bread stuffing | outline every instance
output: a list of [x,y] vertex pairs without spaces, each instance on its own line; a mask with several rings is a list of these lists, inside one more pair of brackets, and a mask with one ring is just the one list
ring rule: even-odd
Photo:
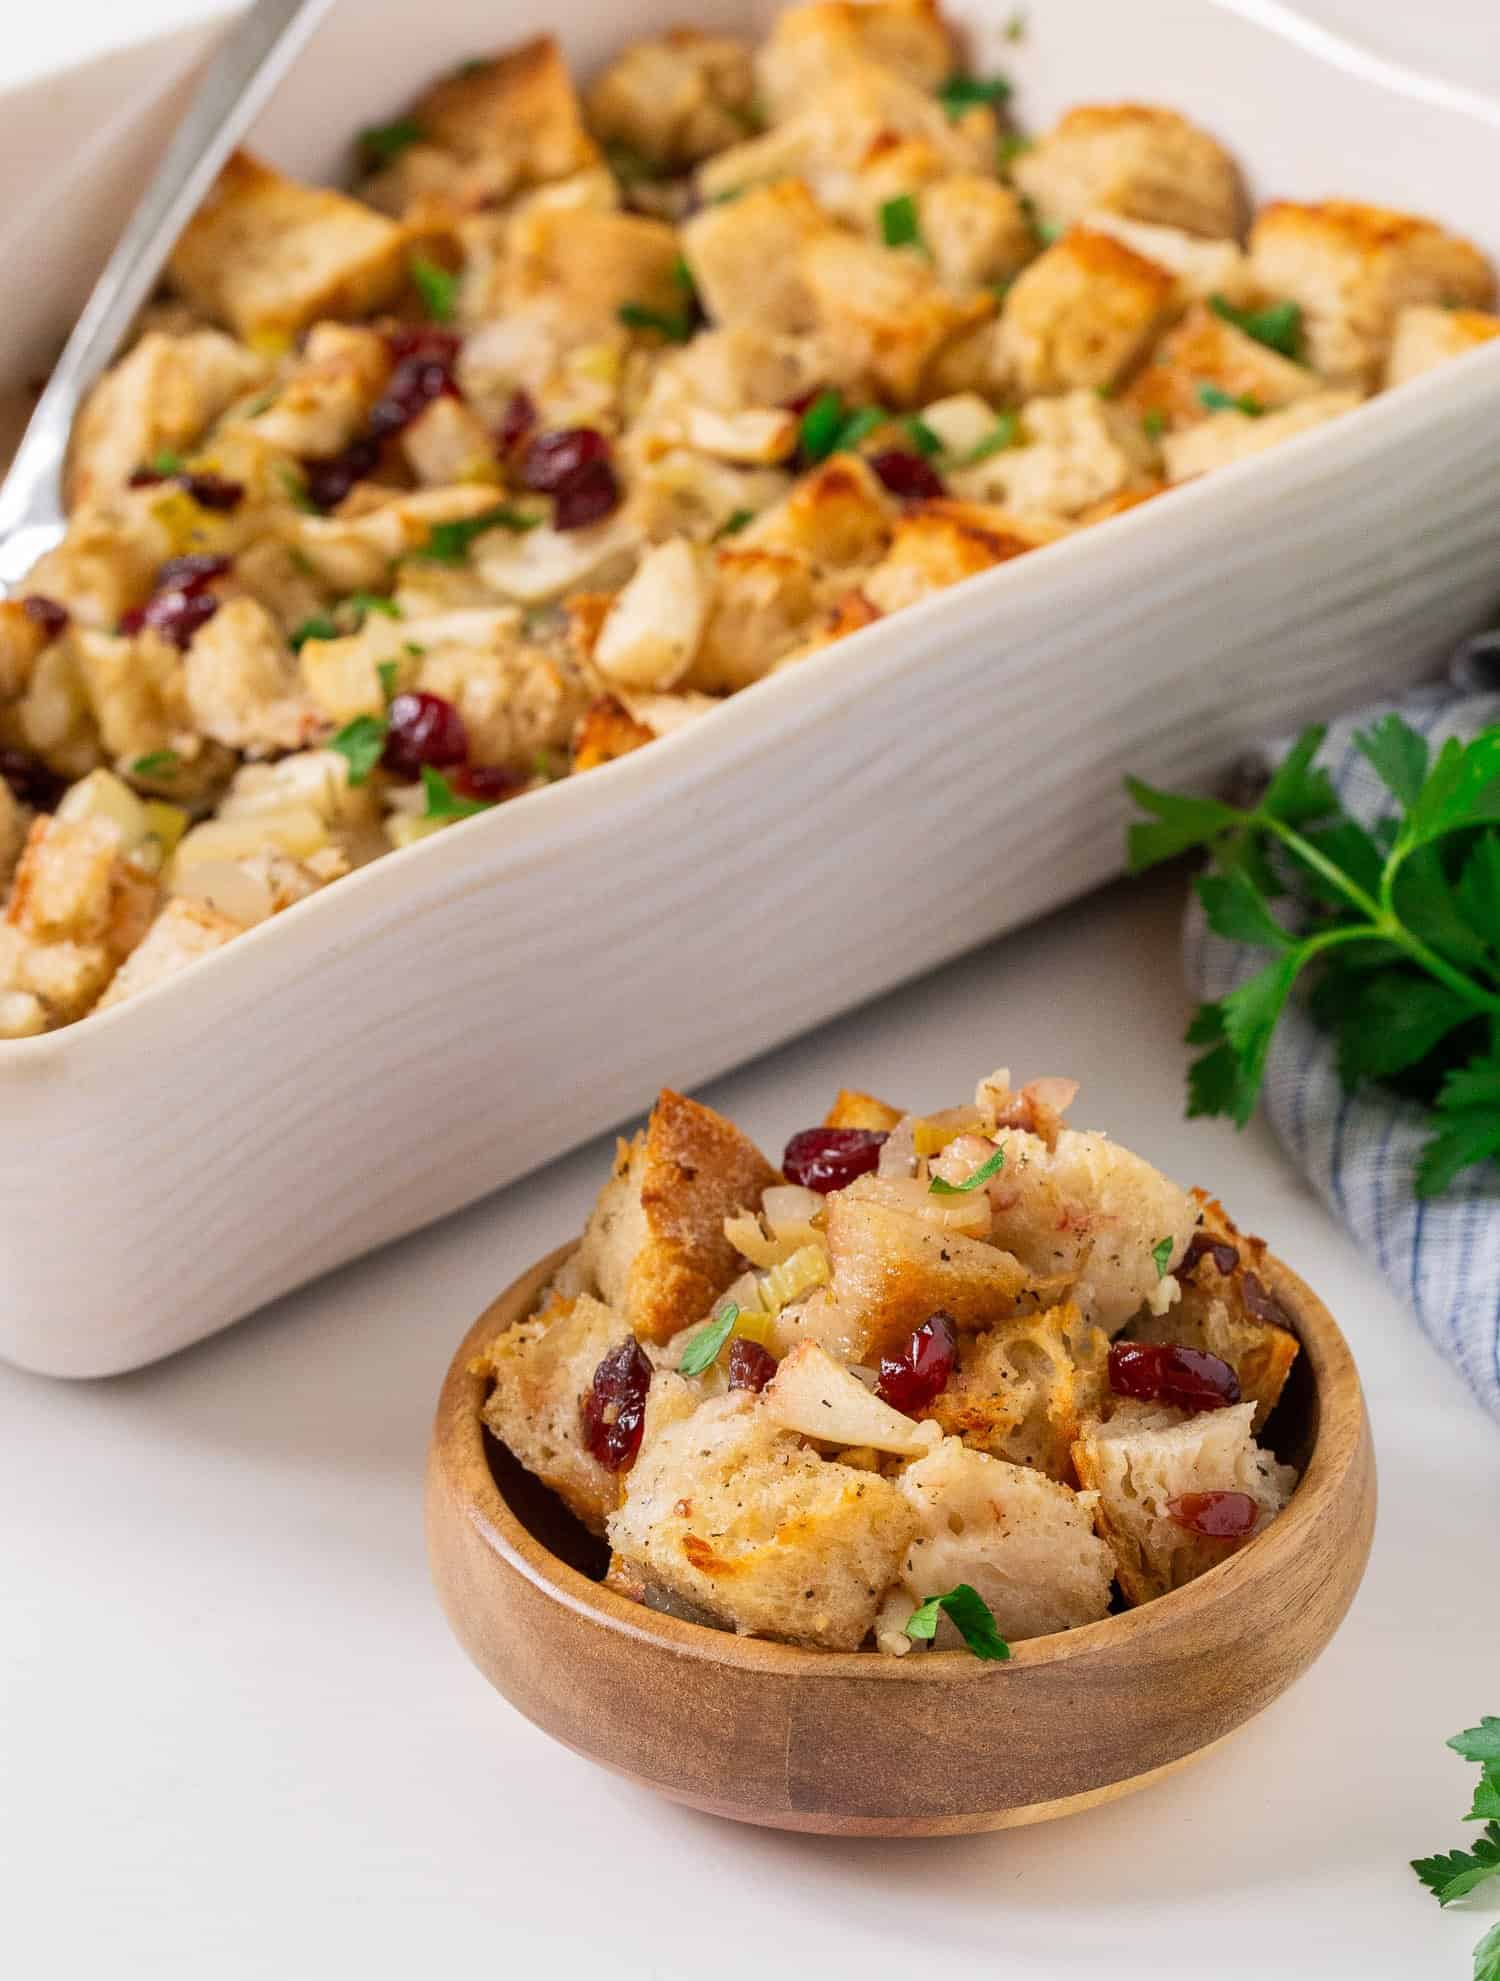
[[476,1359],[485,1428],[608,1544],[611,1589],[694,1622],[811,1648],[905,1656],[920,1647],[961,1648],[1002,1660],[1012,1643],[1079,1627],[1172,1592],[1252,1542],[1289,1501],[1298,1477],[1274,1452],[1275,1411],[1300,1346],[1260,1240],[1240,1233],[1216,1199],[1182,1188],[1104,1134],[1067,1125],[1076,1083],[1045,1077],[1016,1088],[1004,1069],[979,1082],[973,1102],[918,1117],[863,1092],[841,1091],[821,1125],[793,1134],[776,1169],[729,1120],[668,1090],[634,1140],[622,1143],[584,1234],[528,1317],[507,1328]]
[[[763,37],[675,28],[575,78],[552,37],[473,57],[357,136],[345,185],[312,186],[242,152],[231,159],[180,240],[129,345],[81,409],[67,466],[68,530],[0,613],[0,1041],[33,1036],[136,998],[368,862],[643,748],[895,612],[1325,424],[1500,333],[1493,271],[1478,250],[1431,219],[1338,200],[1259,207],[1220,139],[1174,105],[1084,103],[1035,133],[933,0],[811,0],[782,10]],[[986,1268],[953,1266],[953,1299],[983,1318],[993,1282],[1037,1263],[982,1239]],[[862,1243],[891,1206],[854,1197],[847,1208]],[[1012,1465],[1015,1435],[998,1433],[986,1461]],[[907,1325],[899,1298],[866,1331]],[[826,1589],[830,1617],[851,1599],[838,1577]]]

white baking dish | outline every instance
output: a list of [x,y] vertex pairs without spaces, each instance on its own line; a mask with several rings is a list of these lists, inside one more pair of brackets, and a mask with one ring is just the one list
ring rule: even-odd
[[[161,991],[55,1035],[0,1046],[0,1353],[34,1369],[73,1377],[129,1369],[203,1336],[311,1276],[468,1202],[641,1107],[663,1080],[690,1085],[1089,887],[1119,868],[1125,770],[1176,780],[1216,773],[1248,739],[1421,674],[1500,596],[1500,346],[1488,347],[1322,430],[926,602],[739,696],[689,732],[386,859],[251,933]],[[1500,107],[1354,57],[1276,7],[1197,0],[1035,0],[1025,41],[1002,39],[1011,0],[969,0],[979,64],[1011,71],[1028,124],[1086,98],[1175,102],[1221,134],[1250,170],[1257,196],[1343,194],[1432,212],[1500,253]],[[129,197],[199,39],[189,33],[0,99],[0,183],[31,188],[0,228],[9,285],[5,361],[14,382],[46,355]],[[557,20],[525,0],[349,0],[319,34],[255,140],[291,169],[336,175],[353,129],[391,114],[432,72]],[[630,36],[677,19],[671,0],[578,0],[561,23],[570,54],[585,68]],[[732,26],[746,10],[715,0],[694,17]],[[1099,1016],[1108,1023],[1108,959],[1100,959]]]

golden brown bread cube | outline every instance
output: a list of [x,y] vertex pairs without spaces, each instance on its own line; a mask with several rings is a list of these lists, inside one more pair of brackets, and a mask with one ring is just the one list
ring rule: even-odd
[[861,1129],[888,1133],[903,1117],[904,1111],[880,1100],[872,1094],[841,1088],[823,1121],[823,1126]]
[[872,469],[859,454],[839,453],[820,464],[796,483],[784,500],[765,512],[738,536],[736,548],[785,551],[801,555],[823,570],[860,566],[878,559],[890,542],[897,509]]
[[1500,316],[1481,310],[1416,304],[1398,311],[1384,378],[1385,388],[1396,386],[1500,336]]
[[818,329],[867,377],[878,397],[902,406],[919,400],[924,374],[939,350],[993,316],[994,298],[986,291],[961,296],[943,287],[930,265],[913,252],[889,249],[833,230],[804,240],[796,265],[813,301]]
[[[1251,1427],[1255,1404],[1249,1402],[1188,1417],[1155,1407],[1124,1406],[1105,1423],[1090,1423],[1073,1447],[1074,1464],[1083,1488],[1100,1494],[1095,1513],[1096,1527],[1115,1555],[1117,1580],[1127,1601],[1136,1606],[1184,1585],[1256,1536],[1286,1504],[1296,1483],[1296,1473],[1254,1443]],[[1173,1504],[1190,1494],[1231,1491],[1248,1495],[1256,1507],[1255,1525],[1238,1539],[1209,1538],[1173,1517]]]
[[590,770],[654,741],[654,732],[644,724],[636,720],[615,696],[603,696],[592,702],[579,719],[571,740],[573,768],[575,772]]
[[393,365],[387,339],[370,327],[323,322],[312,327],[303,350],[263,409],[244,419],[244,426],[269,446],[305,458],[326,458],[339,452],[363,433],[370,411],[388,380]]
[[630,305],[662,313],[680,311],[685,297],[677,276],[678,246],[673,227],[640,214],[557,208],[537,208],[515,218],[511,234],[511,253],[503,281],[506,308],[534,314],[568,339],[581,340],[618,330],[620,309]]
[[1174,484],[1255,456],[1358,407],[1363,394],[1353,389],[1319,391],[1257,418],[1238,410],[1215,411],[1198,424],[1164,436],[1162,450],[1168,481]]
[[721,546],[714,555],[714,586],[708,617],[698,651],[683,685],[705,693],[732,692],[759,679],[802,638],[816,609],[817,599],[810,560],[796,551],[730,545]]
[[813,4],[784,8],[777,14],[769,36],[756,52],[755,67],[760,90],[772,119],[781,120],[817,96],[836,75],[870,65],[889,70],[930,92],[957,66],[956,45],[935,0],[813,0]]
[[818,1457],[795,1434],[779,1427],[756,1396],[740,1391],[712,1399],[647,1442],[625,1480],[624,1500],[607,1524],[611,1547],[648,1577],[736,1631],[829,1649],[856,1650],[865,1639],[914,1530],[914,1518],[899,1486],[877,1474]]
[[917,199],[920,232],[941,281],[957,288],[999,283],[1011,279],[1035,256],[1037,239],[1020,200],[1010,187],[974,172],[945,176],[924,187]]
[[1255,281],[1268,296],[1290,298],[1302,306],[1307,361],[1331,382],[1374,388],[1385,365],[1399,311],[1414,304],[1448,304],[1488,309],[1495,299],[1495,273],[1485,256],[1472,244],[1424,218],[1349,201],[1310,203],[1277,202],[1259,211],[1250,234],[1250,260]]
[[1160,431],[1174,431],[1206,420],[1213,408],[1205,403],[1201,388],[1206,386],[1233,399],[1247,399],[1263,409],[1275,409],[1326,390],[1318,374],[1254,339],[1207,304],[1194,304],[1153,350],[1149,359],[1118,398],[1119,407]]
[[1173,110],[1127,102],[1078,106],[1066,112],[1055,127],[1014,161],[1012,177],[1046,223],[1066,227],[1095,207],[1215,239],[1239,235],[1244,219],[1244,198],[1238,167],[1213,137]]
[[251,341],[271,345],[289,339],[319,317],[359,317],[392,301],[405,277],[403,232],[393,222],[343,194],[295,181],[242,151],[225,164],[213,189],[176,244],[167,269],[173,286],[187,301]]
[[36,662],[49,642],[49,632],[40,619],[27,609],[19,598],[0,600],[0,703],[14,700],[23,694],[30,681]]
[[1032,1466],[1063,1482],[1074,1483],[1071,1453],[1083,1416],[1098,1410],[1107,1337],[1086,1327],[1076,1306],[1068,1304],[1007,1321],[981,1334],[960,1338],[958,1374],[924,1414],[966,1445],[1015,1464]]
[[703,1318],[740,1270],[740,1259],[723,1231],[724,1219],[745,1208],[757,1209],[763,1192],[779,1175],[735,1125],[701,1104],[664,1089],[643,1132],[620,1146],[614,1173],[602,1191],[583,1237],[583,1266],[605,1300],[644,1341],[662,1342],[683,1327]]
[[468,62],[417,100],[412,114],[426,141],[461,158],[481,161],[502,160],[513,167],[515,183],[535,184],[564,178],[597,162],[597,151],[586,130],[567,64],[553,36],[541,36],[490,59]]
[[633,43],[608,66],[587,92],[587,111],[593,131],[605,142],[623,144],[666,170],[680,170],[744,137],[755,126],[754,103],[755,86],[749,44],[737,38],[678,27],[657,38]]
[[861,585],[862,591],[881,612],[890,612],[1065,535],[1067,526],[1036,517],[1023,518],[997,507],[943,499],[912,505],[897,519],[889,553]]
[[103,1010],[134,997],[175,976],[202,957],[214,952],[245,931],[242,925],[204,903],[182,897],[169,899],[137,947],[128,955],[100,999],[97,1009]]
[[1176,282],[1170,272],[1140,255],[1112,236],[1075,226],[1017,276],[1005,297],[1001,315],[1001,342],[1024,394],[1054,394],[1078,387],[1102,389],[1114,386],[1163,327],[1177,304]]
[[816,320],[816,306],[799,266],[802,245],[828,232],[830,224],[801,180],[791,178],[748,190],[734,200],[708,205],[683,226],[680,242],[705,311],[713,323],[732,329],[750,328],[790,334],[810,331]]
[[955,494],[996,501],[1022,514],[1071,518],[1147,479],[1154,453],[1138,419],[1088,390],[1080,390],[1028,402],[1022,412],[1022,444],[1000,450],[974,466],[949,476]]

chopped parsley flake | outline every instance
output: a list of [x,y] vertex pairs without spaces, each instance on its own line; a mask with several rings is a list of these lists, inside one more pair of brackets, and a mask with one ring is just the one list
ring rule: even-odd
[[420,296],[426,313],[432,321],[445,324],[452,322],[461,277],[423,256],[413,256],[409,264],[411,279]]
[[1256,341],[1294,361],[1300,359],[1302,339],[1302,311],[1299,303],[1289,300],[1257,310],[1241,310],[1232,305],[1221,294],[1214,294],[1209,301],[1215,313]]
[[973,1654],[983,1660],[1001,1662],[1010,1660],[1010,1648],[999,1632],[989,1606],[971,1585],[962,1582],[945,1594],[929,1597],[916,1609],[906,1625],[906,1634],[915,1641],[930,1641],[935,1637],[940,1611],[946,1613]]
[[730,1335],[739,1316],[739,1307],[731,1301],[725,1304],[706,1325],[696,1332],[685,1346],[679,1365],[679,1372],[686,1377],[700,1375],[714,1362]]
[[425,134],[420,124],[411,116],[403,116],[386,125],[369,127],[358,133],[357,144],[364,163],[371,168],[387,166],[412,144],[422,141]]
[[397,619],[403,616],[401,609],[390,596],[363,591],[357,591],[349,596],[347,603],[350,608],[358,613],[362,621],[374,615]]
[[982,77],[957,73],[948,78],[938,89],[937,96],[951,120],[957,120],[968,110],[978,105],[994,106],[1006,100],[1012,92],[1012,84],[1003,76]]
[[385,718],[371,714],[354,717],[330,739],[330,747],[345,757],[349,767],[349,782],[351,786],[362,785],[379,762],[384,751],[388,729]]
[[429,766],[422,766],[422,781],[427,801],[423,816],[432,819],[463,819],[493,808],[493,803],[466,798],[457,793],[443,774]]
[[1250,394],[1236,396],[1211,383],[1200,383],[1197,388],[1197,396],[1204,407],[1212,411],[1235,410],[1251,418],[1262,416],[1267,409]]
[[935,431],[917,415],[911,415],[904,420],[903,425],[917,452],[924,457],[932,458],[943,453],[943,443]]
[[399,662],[392,659],[377,663],[377,674],[384,699],[388,705],[397,692],[399,676]]
[[1166,1277],[1174,1248],[1171,1237],[1165,1237],[1152,1246],[1151,1255],[1156,1268],[1158,1281]]
[[130,767],[131,774],[146,777],[168,776],[174,774],[180,766],[180,759],[176,750],[162,749],[147,753],[133,761]]
[[1005,1144],[1001,1143],[979,1168],[961,1184],[953,1184],[940,1177],[933,1177],[929,1185],[929,1194],[947,1196],[971,1193],[982,1186],[1003,1168],[1005,1157]]
[[896,249],[907,246],[922,246],[922,240],[916,202],[912,195],[900,195],[883,203],[879,210],[882,238],[886,247]]
[[956,466],[963,467],[973,465],[1017,444],[1021,431],[1019,415],[1014,412],[1003,412],[997,416],[996,423],[990,433],[957,461]]
[[756,512],[746,507],[734,510],[715,534],[716,540],[736,535],[754,520]]
[[694,328],[694,317],[687,311],[663,311],[635,303],[624,303],[617,311],[619,321],[629,329],[654,331],[670,342],[683,344],[691,340]]
[[321,614],[312,616],[302,622],[290,635],[290,642],[294,650],[298,650],[309,641],[330,641],[340,637],[340,628],[330,616]]
[[1003,132],[999,138],[997,156],[999,168],[1003,172],[1015,158],[1032,148],[1032,141],[1019,132]]
[[835,449],[846,422],[846,414],[841,394],[831,390],[819,394],[802,416],[799,437],[800,450],[808,463],[816,464],[826,459]]
[[181,474],[184,469],[184,460],[180,454],[171,450],[163,449],[152,456],[149,466],[152,473],[164,477],[171,477]]
[[414,555],[426,561],[457,565],[464,562],[476,538],[498,528],[524,533],[537,526],[541,519],[502,504],[471,517],[433,524],[426,546]]
[[1165,413],[1160,408],[1150,408],[1142,417],[1142,428],[1147,437],[1158,438],[1164,433],[1167,423]]
[[876,405],[857,410],[848,417],[836,435],[832,452],[850,452],[873,433],[889,423],[891,415]]
[[299,469],[288,463],[282,463],[278,471],[285,495],[292,505],[302,513],[315,514],[319,513],[317,506],[311,499],[304,476]]

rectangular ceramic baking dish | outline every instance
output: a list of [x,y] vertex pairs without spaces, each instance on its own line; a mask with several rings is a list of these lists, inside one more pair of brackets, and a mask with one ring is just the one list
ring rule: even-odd
[[[1171,780],[1211,777],[1250,739],[1420,676],[1500,596],[1500,345],[1491,345],[1286,446],[947,592],[743,693],[687,732],[388,858],[267,924],[155,994],[54,1035],[0,1046],[0,1354],[68,1377],[122,1371],[190,1343],[326,1269],[460,1207],[642,1107],[660,1083],[693,1084],[1085,890],[1119,870],[1125,770]],[[1248,169],[1257,198],[1341,194],[1433,213],[1500,255],[1500,105],[1395,71],[1258,0],[1037,0],[1019,43],[1004,38],[1011,0],[958,0],[981,68],[1006,68],[1031,127],[1078,100],[1132,98],[1177,104],[1224,138]],[[180,33],[0,98],[0,184],[23,189],[0,229],[9,282],[2,365],[14,384],[46,362],[159,141],[201,38]],[[471,54],[555,25],[583,71],[630,37],[677,21],[673,0],[577,0],[565,13],[518,0],[345,0],[268,112],[255,143],[290,170],[338,177],[351,131],[390,115],[430,76]],[[693,11],[704,25],[759,24],[770,11],[710,0]],[[1099,958],[1099,1014],[1108,1022],[1109,958]],[[994,1054],[1019,1051],[997,1010]]]

